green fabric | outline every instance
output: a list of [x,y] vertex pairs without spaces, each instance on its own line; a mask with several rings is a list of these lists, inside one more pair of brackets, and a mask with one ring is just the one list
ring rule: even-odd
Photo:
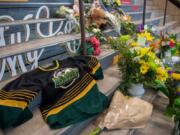
[[32,118],[32,113],[29,111],[25,109],[26,110],[23,110],[19,108],[4,106],[0,106],[0,128],[3,129],[9,128],[13,126],[17,126],[18,125],[25,121],[30,120],[28,119]]
[[27,108],[23,111],[22,111],[20,115],[19,114],[19,118],[17,118],[13,125],[13,127],[15,127],[27,121],[33,117],[33,115],[31,111]]
[[98,69],[95,73],[95,78],[99,79],[103,79],[104,77],[103,72],[101,67],[99,68]]
[[47,122],[53,130],[54,129],[61,128],[78,122],[82,121],[91,117],[101,112],[107,107],[108,101],[107,97],[103,94],[98,91],[97,85],[94,85],[92,89],[83,97],[66,108],[57,114],[56,115],[52,115],[47,118]]

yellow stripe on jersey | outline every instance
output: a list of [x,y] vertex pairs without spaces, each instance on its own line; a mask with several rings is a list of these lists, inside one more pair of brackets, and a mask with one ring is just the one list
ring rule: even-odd
[[65,104],[56,108],[55,108],[48,112],[48,113],[45,119],[47,119],[48,116],[53,115],[58,113],[71,104],[75,102],[86,95],[92,88],[96,83],[95,79],[94,81],[93,79],[90,84],[77,96]]
[[10,100],[4,100],[0,99],[0,105],[3,106],[14,107],[24,109],[27,107],[27,102],[22,101]]
[[96,72],[100,67],[101,66],[99,62],[92,70],[92,73],[95,74]]

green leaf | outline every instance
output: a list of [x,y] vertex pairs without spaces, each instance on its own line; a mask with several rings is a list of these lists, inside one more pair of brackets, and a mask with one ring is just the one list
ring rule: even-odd
[[175,99],[174,104],[174,105],[180,109],[180,97],[179,97]]
[[101,128],[97,127],[91,131],[89,135],[97,135],[101,132]]

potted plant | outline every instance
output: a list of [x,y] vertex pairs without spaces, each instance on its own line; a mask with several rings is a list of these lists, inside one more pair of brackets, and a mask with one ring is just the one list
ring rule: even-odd
[[122,36],[115,39],[112,39],[110,43],[114,49],[118,50],[122,58],[119,62],[119,67],[122,73],[122,76],[123,82],[120,87],[128,92],[130,95],[135,96],[141,97],[144,93],[145,92],[143,86],[143,84],[154,83],[154,84],[158,82],[164,83],[166,80],[168,76],[167,72],[159,58],[157,58],[155,54],[150,47],[145,47],[141,46],[134,40],[132,40],[130,36]]
[[166,89],[168,90],[168,94],[165,95],[169,98],[169,104],[166,109],[165,114],[167,116],[173,119],[175,123],[174,132],[173,134],[175,135],[179,135],[180,131],[180,83],[179,85],[180,78],[180,74],[178,73],[170,73],[170,77],[168,79],[166,83]]
[[177,53],[178,49],[178,42],[176,40],[176,35],[170,34],[171,35],[165,34],[163,36],[162,34],[159,38],[159,44],[160,58],[162,58],[162,59],[168,56],[170,57],[175,54]]

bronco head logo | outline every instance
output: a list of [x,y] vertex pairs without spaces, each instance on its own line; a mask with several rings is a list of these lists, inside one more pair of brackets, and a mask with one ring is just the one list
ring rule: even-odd
[[76,80],[79,78],[79,72],[78,68],[64,68],[66,69],[62,69],[55,71],[52,79],[55,85],[55,88],[67,88],[71,86],[75,81]]

